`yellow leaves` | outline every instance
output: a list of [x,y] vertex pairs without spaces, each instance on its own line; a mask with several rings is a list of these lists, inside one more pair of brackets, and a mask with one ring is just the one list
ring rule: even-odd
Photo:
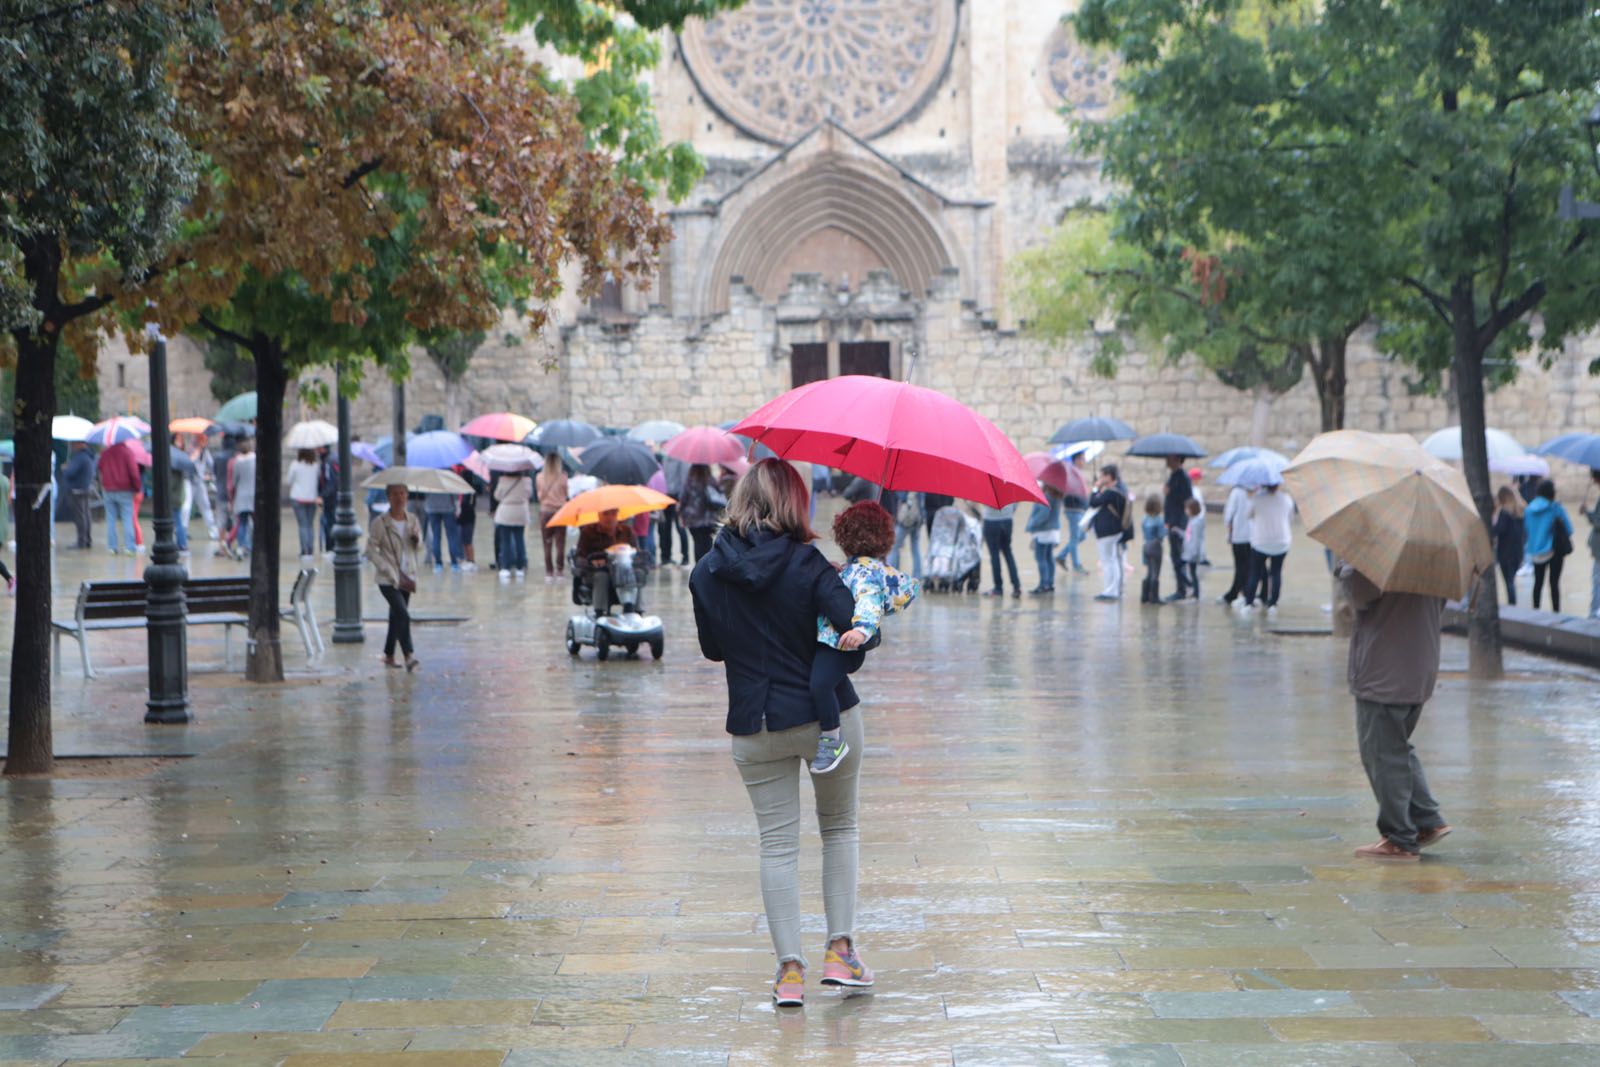
[[241,87],[238,93],[224,105],[224,110],[230,124],[233,128],[238,129],[248,125],[252,118],[255,108],[255,100],[248,87]]

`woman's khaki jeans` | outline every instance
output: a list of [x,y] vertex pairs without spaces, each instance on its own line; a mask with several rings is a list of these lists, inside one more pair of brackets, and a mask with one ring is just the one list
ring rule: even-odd
[[829,940],[853,937],[858,871],[857,785],[864,741],[859,707],[841,714],[842,735],[850,750],[829,774],[809,776],[803,763],[816,755],[819,731],[816,723],[779,732],[732,737],[732,753],[756,813],[760,837],[761,888],[769,927],[780,962],[793,960],[807,965],[800,946],[799,835],[801,816],[799,778],[804,775],[812,778],[822,843],[823,897]]

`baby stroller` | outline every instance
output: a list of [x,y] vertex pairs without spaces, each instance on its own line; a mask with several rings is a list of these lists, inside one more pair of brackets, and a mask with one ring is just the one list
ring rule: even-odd
[[925,584],[929,590],[937,592],[977,592],[981,581],[981,527],[978,521],[954,506],[946,506],[935,512],[930,535]]

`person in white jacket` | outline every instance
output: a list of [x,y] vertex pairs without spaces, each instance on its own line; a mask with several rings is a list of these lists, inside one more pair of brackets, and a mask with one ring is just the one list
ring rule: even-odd
[[502,580],[508,580],[514,575],[519,580],[524,580],[527,566],[526,527],[530,519],[530,503],[533,498],[533,482],[525,473],[515,472],[502,475],[496,484],[494,496],[497,505],[494,514],[496,552],[499,568],[498,576]]

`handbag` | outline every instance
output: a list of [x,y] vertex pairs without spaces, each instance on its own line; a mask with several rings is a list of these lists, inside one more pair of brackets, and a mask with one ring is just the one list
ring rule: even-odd
[[1562,558],[1571,554],[1573,550],[1573,545],[1570,533],[1562,520],[1564,516],[1559,514],[1553,519],[1552,538],[1552,554],[1554,558]]
[[[402,566],[409,548],[399,530],[391,520],[385,523],[390,539],[398,539],[399,542],[396,555],[397,560]],[[397,568],[396,589],[403,593],[410,594],[414,593],[418,587],[414,577]]]

